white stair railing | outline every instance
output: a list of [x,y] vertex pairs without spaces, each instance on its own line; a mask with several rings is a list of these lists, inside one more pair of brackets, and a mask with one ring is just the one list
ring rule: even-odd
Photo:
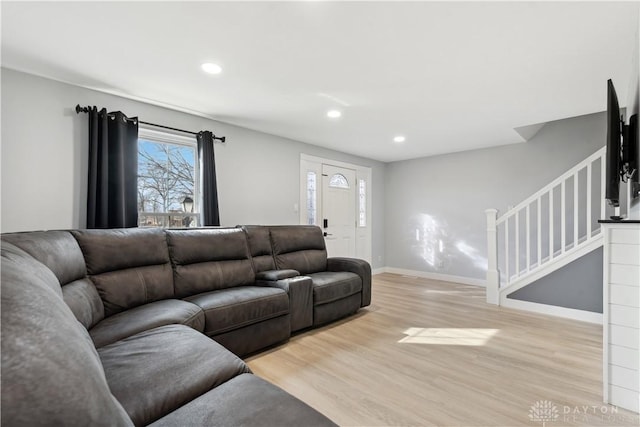
[[604,147],[568,171],[498,218],[496,209],[486,209],[488,246],[487,303],[500,304],[500,291],[517,284],[521,286],[530,278],[534,280],[539,277],[542,269],[548,268],[553,271],[552,265],[558,266],[560,259],[577,253],[580,249],[601,239],[600,226],[596,219],[605,217],[605,201],[604,197],[606,148]]

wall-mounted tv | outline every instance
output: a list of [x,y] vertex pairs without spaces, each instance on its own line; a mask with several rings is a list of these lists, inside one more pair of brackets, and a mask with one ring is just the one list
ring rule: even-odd
[[[640,181],[638,171],[638,127],[637,114],[631,116],[627,125],[621,115],[617,95],[613,83],[610,78],[607,83],[607,140],[605,188],[605,197],[613,207],[619,207],[620,193],[620,182],[628,182],[631,187],[631,198],[640,196],[638,190]],[[621,219],[618,215],[612,219]]]

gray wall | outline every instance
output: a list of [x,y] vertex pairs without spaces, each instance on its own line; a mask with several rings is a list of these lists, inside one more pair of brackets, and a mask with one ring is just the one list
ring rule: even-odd
[[299,203],[299,158],[301,153],[372,167],[373,241],[372,256],[374,268],[384,266],[384,232],[385,164],[207,119],[2,68],[2,133],[1,161],[2,195],[1,223],[3,232],[43,229],[83,228],[86,224],[87,128],[85,115],[77,116],[73,108],[76,104],[101,106],[111,110],[120,110],[130,116],[139,116],[142,120],[190,130],[208,130],[227,137],[227,144],[216,144],[221,221],[225,225],[247,224],[290,224],[299,222],[299,215],[294,210],[294,204]]
[[582,310],[603,313],[603,293],[602,289],[603,265],[603,248],[601,247],[595,250],[537,281],[530,284],[509,295],[508,298]]
[[532,139],[525,143],[390,163],[386,170],[386,265],[404,269],[440,273],[484,280],[487,266],[485,209],[493,207],[504,213],[509,205],[515,205],[605,145],[606,119],[604,112],[547,123]]
[[[527,143],[385,164],[155,106],[57,82],[2,68],[2,232],[83,227],[85,223],[86,185],[86,116],[77,116],[73,108],[76,104],[104,106],[111,110],[118,109],[147,121],[194,130],[207,129],[228,137],[228,144],[216,146],[222,224],[255,223],[297,223],[299,217],[292,207],[299,199],[299,154],[303,153],[373,167],[373,245],[372,256],[374,268],[386,266],[484,279],[486,264],[485,209],[491,206],[505,212],[507,205],[514,205],[604,145],[606,122],[604,114],[596,114],[548,123]],[[441,239],[444,251],[439,252]]]

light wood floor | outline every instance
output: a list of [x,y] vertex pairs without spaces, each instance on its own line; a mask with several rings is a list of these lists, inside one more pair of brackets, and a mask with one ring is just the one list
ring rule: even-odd
[[546,427],[573,425],[640,425],[639,415],[603,404],[601,382],[602,335],[600,326],[493,306],[485,303],[484,288],[388,274],[374,276],[372,305],[346,320],[295,336],[288,343],[249,359],[248,363],[254,373],[278,385],[344,426],[406,426],[410,425],[469,426],[543,426],[542,422],[529,419],[531,407],[538,401],[551,401],[557,410],[557,419],[546,422]]

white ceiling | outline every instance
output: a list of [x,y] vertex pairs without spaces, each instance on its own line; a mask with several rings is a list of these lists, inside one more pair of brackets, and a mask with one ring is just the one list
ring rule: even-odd
[[[382,161],[392,161],[524,141],[515,128],[605,110],[607,78],[613,78],[622,105],[626,99],[638,13],[638,2],[517,2],[192,2],[2,2],[2,66],[203,115],[214,119]],[[223,73],[217,76],[203,74],[199,65],[207,60],[222,65]],[[340,108],[344,116],[336,120],[326,119],[327,109]],[[398,133],[407,136],[403,144],[391,142]]]

